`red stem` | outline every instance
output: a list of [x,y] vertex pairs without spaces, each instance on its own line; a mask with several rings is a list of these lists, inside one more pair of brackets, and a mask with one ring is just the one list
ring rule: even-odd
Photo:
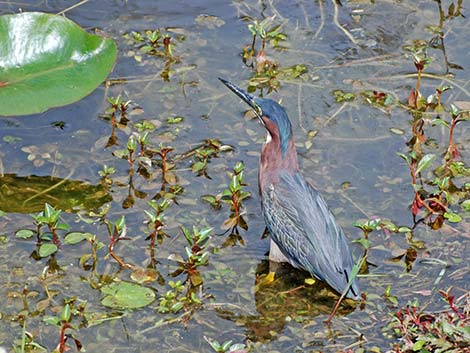
[[63,322],[61,326],[60,335],[59,349],[59,353],[63,353],[65,352],[66,344],[65,346],[66,341],[65,334],[65,330],[71,327],[71,326],[69,323],[65,322]]

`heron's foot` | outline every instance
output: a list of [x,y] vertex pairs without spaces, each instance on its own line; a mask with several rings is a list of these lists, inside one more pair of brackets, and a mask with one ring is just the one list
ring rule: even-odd
[[261,279],[260,284],[267,285],[273,283],[275,279],[275,272],[270,272],[267,274]]

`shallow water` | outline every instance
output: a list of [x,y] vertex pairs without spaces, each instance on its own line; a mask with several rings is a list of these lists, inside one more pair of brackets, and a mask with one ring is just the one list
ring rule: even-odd
[[[345,2],[337,8],[339,21],[351,38],[334,23],[335,9],[332,2],[248,1],[90,1],[67,12],[66,16],[91,31],[95,28],[118,43],[119,57],[109,80],[124,82],[101,87],[80,102],[33,116],[0,118],[0,188],[12,190],[13,179],[32,184],[33,194],[39,180],[68,179],[89,201],[86,211],[96,211],[104,204],[110,205],[109,220],[125,214],[130,240],[118,244],[116,251],[128,262],[144,267],[149,263],[145,210],[148,202],[161,188],[161,175],[156,167],[150,180],[134,174],[134,188],[143,192],[130,209],[121,207],[129,192],[128,162],[111,155],[117,148],[124,148],[133,123],[143,119],[161,121],[159,128],[149,136],[151,146],[162,142],[175,148],[174,154],[182,154],[211,137],[235,148],[212,158],[206,170],[211,179],[191,173],[192,157],[177,163],[175,174],[185,191],[167,211],[167,237],[154,251],[164,283],[152,282],[147,285],[156,291],[157,301],[143,309],[118,313],[101,305],[101,293],[88,282],[90,272],[79,266],[79,258],[90,250],[86,242],[62,248],[56,259],[62,271],[47,278],[47,287],[57,293],[47,315],[62,305],[63,298],[75,296],[87,302],[86,312],[123,316],[94,326],[83,325],[74,333],[89,352],[212,352],[204,336],[223,341],[246,342],[254,352],[323,352],[378,347],[385,352],[393,341],[384,327],[397,308],[416,298],[430,309],[439,308],[438,290],[453,286],[458,297],[470,289],[468,214],[462,213],[463,221],[434,230],[420,223],[414,231],[414,239],[425,242],[407,271],[404,259],[391,261],[411,246],[403,234],[371,232],[368,274],[359,278],[360,288],[369,295],[364,308],[343,307],[329,331],[324,323],[337,297],[320,283],[306,289],[284,293],[304,283],[297,272],[288,267],[281,269],[279,279],[270,285],[255,284],[268,270],[267,255],[270,239],[262,237],[264,226],[257,191],[257,165],[264,134],[262,126],[242,115],[248,109],[216,79],[221,76],[245,88],[252,71],[241,62],[242,48],[252,42],[243,15],[259,18],[275,15],[288,39],[282,52],[267,46],[267,54],[283,67],[305,64],[309,72],[294,80],[282,80],[280,89],[268,96],[282,102],[291,118],[303,173],[323,193],[350,241],[363,235],[352,223],[356,220],[377,217],[390,220],[401,226],[414,226],[409,206],[414,198],[409,168],[396,153],[408,151],[406,143],[411,137],[411,115],[404,109],[395,105],[389,112],[369,106],[359,94],[366,89],[390,93],[405,103],[416,80],[413,62],[402,47],[416,39],[431,39],[427,26],[439,24],[438,5],[433,1],[385,1],[374,4],[361,1]],[[9,196],[0,195],[0,209],[7,212],[0,223],[2,272],[0,296],[5,299],[0,307],[0,345],[9,348],[21,337],[21,328],[15,319],[24,309],[22,300],[16,296],[26,285],[33,294],[29,299],[31,309],[46,296],[44,281],[40,278],[47,261],[30,258],[36,242],[14,238],[17,229],[34,227],[29,213],[41,211],[30,206],[18,209]],[[169,288],[170,273],[177,269],[167,256],[184,252],[185,240],[178,226],[214,227],[209,265],[201,269],[203,306],[193,312],[186,323],[167,321],[155,328],[158,320],[171,320],[179,315],[157,313],[158,300]],[[445,23],[445,51],[429,49],[433,62],[425,72],[436,76],[423,79],[421,91],[431,95],[441,83],[454,87],[443,95],[444,104],[469,100],[468,43],[469,20],[459,17]],[[227,238],[220,226],[230,213],[227,205],[215,212],[200,196],[222,192],[230,181],[226,175],[240,159],[245,163],[247,190],[253,196],[244,202],[249,230],[240,232],[245,244],[221,248]],[[159,76],[165,63],[159,58],[143,56],[142,63],[134,60],[135,49],[122,37],[125,33],[165,27],[175,37],[184,33],[185,41],[175,41],[174,52],[181,60],[173,65],[169,83]],[[108,106],[107,98],[120,94],[144,111],[140,114],[130,114],[128,126],[116,129],[119,146],[105,147],[111,132],[110,122],[100,117]],[[26,324],[35,341],[52,351],[58,341],[58,329],[41,321],[43,315],[31,311]],[[72,5],[67,1],[42,1],[21,3],[0,1],[0,14],[33,11],[56,13]],[[78,222],[76,212],[62,215],[74,231],[90,231],[106,244],[108,237],[104,225]],[[119,267],[102,249],[97,272],[129,281],[130,272]],[[426,128],[435,143],[425,147],[440,158],[445,153],[448,133],[444,128]],[[468,161],[469,125],[465,122],[458,125],[455,136],[463,161]],[[63,191],[63,196],[50,195],[43,199],[69,212],[81,198]],[[116,167],[112,186],[103,194],[98,173],[106,165]],[[31,145],[51,154],[40,164],[23,150]],[[337,103],[332,92],[339,89],[357,94],[353,102]],[[382,296],[388,284],[398,299],[398,307]],[[184,116],[184,122],[169,125],[167,117]],[[352,248],[357,259],[363,251],[357,243]],[[52,126],[57,120],[66,123],[63,129]],[[449,68],[448,62],[460,65],[464,70]],[[447,10],[450,1],[441,5]]]

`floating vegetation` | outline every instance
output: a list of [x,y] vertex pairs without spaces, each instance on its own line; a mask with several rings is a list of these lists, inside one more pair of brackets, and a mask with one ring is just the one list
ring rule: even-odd
[[451,294],[452,288],[449,288],[447,291],[441,290],[439,292],[447,307],[439,312],[435,313],[427,311],[416,301],[409,304],[395,313],[393,320],[388,326],[401,341],[395,345],[394,352],[400,353],[413,352],[467,352],[470,340],[470,333],[468,323],[468,316],[470,311],[468,294],[458,298]]
[[[0,255],[2,266],[0,321],[0,352],[98,352],[103,350],[208,352],[331,352],[358,353],[465,352],[468,341],[468,226],[470,214],[470,172],[468,146],[470,99],[466,58],[468,49],[464,2],[457,0],[415,3],[406,0],[373,6],[363,2],[310,2],[286,3],[239,1],[218,3],[214,13],[229,14],[222,17],[199,13],[196,6],[185,6],[176,13],[171,3],[159,2],[156,14],[153,2],[119,2],[119,16],[101,16],[104,5],[83,1],[74,7],[74,18],[86,17],[88,25],[103,36],[117,39],[120,55],[109,80],[92,95],[72,106],[51,110],[34,119],[0,118]],[[231,75],[234,82],[244,80],[252,93],[260,97],[276,90],[292,120],[300,162],[307,178],[323,192],[353,246],[356,260],[354,271],[364,295],[356,306],[338,300],[338,295],[325,284],[288,265],[267,262],[269,243],[257,196],[258,145],[263,143],[256,126],[244,124],[243,107],[234,108],[215,77]],[[60,2],[47,2],[47,12],[59,12]],[[22,5],[22,11],[40,8],[45,4]],[[0,5],[0,11],[12,12],[12,5]],[[338,312],[325,323],[337,302]],[[4,108],[14,112],[15,104]]]

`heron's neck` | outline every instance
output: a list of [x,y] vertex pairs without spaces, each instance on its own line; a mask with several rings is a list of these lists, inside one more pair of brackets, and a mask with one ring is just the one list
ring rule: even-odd
[[282,153],[279,136],[275,134],[271,134],[271,139],[268,138],[266,143],[263,145],[261,155],[259,171],[259,181],[260,191],[270,184],[276,184],[279,180],[280,173],[290,173],[294,174],[298,172],[299,168],[298,159],[293,136],[289,141],[287,151]]

